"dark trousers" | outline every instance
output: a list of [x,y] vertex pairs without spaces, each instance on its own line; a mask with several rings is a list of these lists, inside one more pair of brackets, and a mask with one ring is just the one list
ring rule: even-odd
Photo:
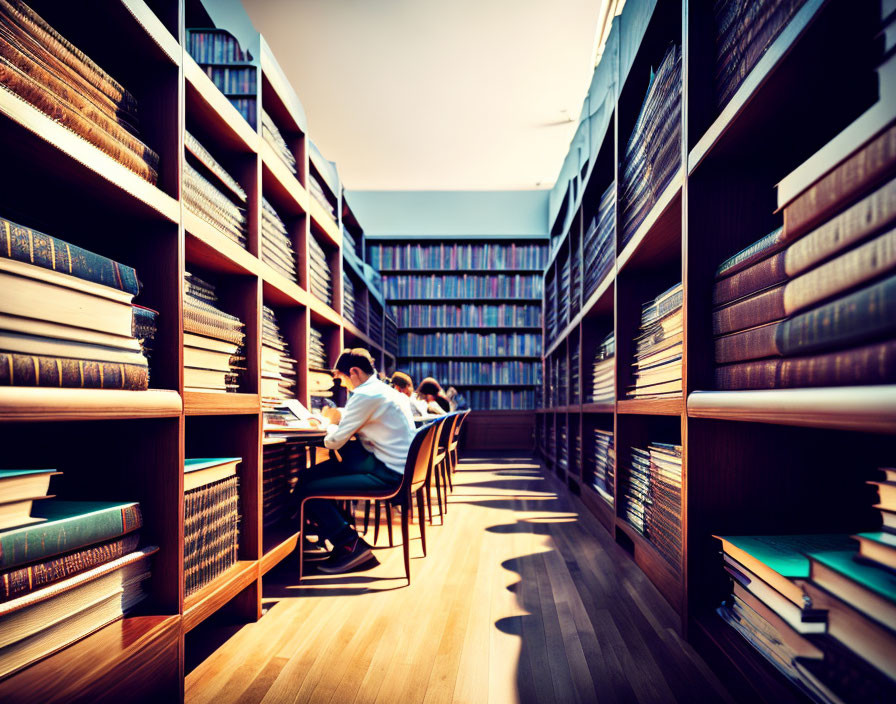
[[[294,492],[297,510],[302,499],[308,496],[331,493],[336,494],[344,493],[350,495],[355,491],[361,491],[397,489],[403,476],[391,470],[373,455],[364,450],[359,441],[353,441],[341,448],[342,461],[328,460],[312,468],[301,471]],[[346,544],[356,536],[334,501],[325,499],[307,501],[305,515],[314,519],[320,526],[319,535],[335,545]]]

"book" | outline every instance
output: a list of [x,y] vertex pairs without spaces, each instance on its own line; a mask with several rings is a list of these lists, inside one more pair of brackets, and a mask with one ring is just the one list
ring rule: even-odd
[[57,238],[15,223],[0,217],[0,257],[10,258],[63,273],[124,291],[136,296],[141,289],[136,273],[133,268],[76,246]]
[[184,332],[184,345],[192,348],[217,352],[231,355],[235,355],[239,349],[239,345],[210,337],[192,333]]
[[190,368],[202,369],[229,372],[231,368],[230,360],[234,356],[225,352],[220,352],[184,346],[184,366]]
[[239,548],[239,477],[234,475],[184,493],[184,583],[185,595],[190,595],[220,575],[237,561]]
[[826,629],[823,613],[819,609],[806,608],[799,606],[788,599],[741,565],[732,563],[730,558],[726,558],[725,569],[732,579],[732,594],[744,601],[746,593],[752,594],[787,623],[792,628],[802,635],[824,633]]
[[76,388],[115,389],[140,391],[147,389],[149,383],[148,370],[144,359],[142,364],[120,363],[11,353],[0,351],[0,386]]
[[871,562],[876,563],[892,570],[896,570],[896,535],[886,532],[871,532],[855,535],[855,539],[859,541],[859,556]]
[[811,582],[867,616],[896,631],[896,573],[857,560],[858,554],[854,547],[844,550],[808,551]]
[[262,109],[262,137],[273,149],[293,174],[297,174],[297,163],[295,157],[289,147],[273,119],[266,110]]
[[0,350],[10,353],[50,357],[59,357],[146,366],[147,360],[135,339],[136,349],[125,349],[100,345],[18,333],[10,331],[0,330]]
[[141,351],[141,344],[133,335],[127,336],[117,335],[55,322],[0,313],[0,330],[9,331],[40,337],[52,338],[62,341],[67,340],[124,350]]
[[236,475],[237,465],[243,460],[240,458],[227,457],[229,458],[185,458],[184,473],[184,492],[189,491],[226,478]]
[[889,479],[885,481],[871,481],[867,483],[878,488],[879,500],[879,505],[883,506],[889,510],[896,510],[896,481]]
[[764,624],[770,637],[777,640],[786,647],[794,657],[802,657],[816,659],[823,659],[823,652],[811,641],[801,634],[764,603],[749,591],[743,590],[735,600],[735,610],[748,619],[754,627],[760,624]]
[[0,469],[0,496],[5,502],[46,495],[49,489],[51,477],[62,474],[54,469]]
[[33,563],[0,573],[0,601],[5,601],[37,590],[48,585],[84,572],[117,559],[136,550],[140,538],[139,533],[129,533],[123,537],[83,548],[45,561]]
[[758,326],[744,331],[732,333],[719,337],[714,342],[716,363],[727,363],[767,357],[807,354],[869,342],[896,331],[896,277],[892,276],[855,292],[787,319]]
[[834,638],[827,638],[823,644],[824,658],[820,660],[797,658],[793,663],[800,677],[800,685],[807,688],[817,701],[833,704],[847,704],[851,702],[873,702],[883,704],[896,700],[896,685],[879,671]]
[[792,237],[806,231],[832,214],[835,210],[844,206],[851,199],[859,196],[896,170],[896,124],[871,139],[861,148],[786,205],[783,210],[785,234]]
[[89,545],[112,539],[136,530],[142,526],[142,516],[139,505],[134,502],[126,503],[48,500],[40,503],[35,507],[34,514],[47,520],[41,523],[0,533],[0,570],[5,570],[28,563],[37,561]]
[[206,369],[198,369],[190,367],[185,367],[183,371],[184,386],[196,389],[212,389],[227,390],[229,385],[228,383],[230,372]]

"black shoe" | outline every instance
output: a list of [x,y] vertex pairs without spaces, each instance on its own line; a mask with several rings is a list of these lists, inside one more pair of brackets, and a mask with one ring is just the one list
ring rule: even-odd
[[303,537],[303,542],[302,546],[303,552],[303,560],[306,562],[312,562],[324,560],[330,557],[331,553],[324,545],[318,542],[313,542]]
[[344,546],[335,547],[328,558],[318,565],[318,570],[323,573],[332,574],[339,574],[349,571],[374,559],[370,546],[358,536]]

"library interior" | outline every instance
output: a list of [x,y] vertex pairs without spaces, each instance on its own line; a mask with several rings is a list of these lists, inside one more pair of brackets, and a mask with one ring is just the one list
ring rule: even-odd
[[896,703],[896,0],[601,0],[519,1],[133,0],[0,0],[0,408],[0,702],[193,704],[574,702],[836,704]]

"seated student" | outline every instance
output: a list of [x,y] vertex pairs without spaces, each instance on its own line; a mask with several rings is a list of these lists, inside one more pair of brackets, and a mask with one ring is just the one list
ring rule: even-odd
[[469,409],[469,405],[464,396],[458,392],[457,388],[451,386],[445,391],[445,395],[448,399],[451,405],[451,411],[461,411]]
[[[327,407],[320,412],[328,422],[323,445],[334,450],[342,450],[343,462],[331,460],[300,472],[294,495],[298,503],[302,497],[330,491],[345,492],[373,489],[397,489],[402,479],[409,450],[415,431],[412,423],[399,404],[396,392],[376,378],[373,360],[368,351],[362,348],[345,349],[337,359],[333,374],[351,394],[343,410]],[[309,503],[307,512],[317,521],[319,538],[329,540],[334,547],[328,558],[319,564],[319,571],[340,574],[372,559],[371,547],[356,534],[332,501],[318,500]],[[345,445],[354,435],[358,442]]]
[[409,409],[413,418],[427,415],[427,403],[414,396],[413,383],[412,379],[408,374],[398,371],[392,375],[391,382],[392,386],[404,400],[400,402]]
[[420,384],[417,389],[417,396],[427,403],[427,413],[432,414],[439,415],[450,412],[450,404],[438,382],[433,377],[426,377]]

